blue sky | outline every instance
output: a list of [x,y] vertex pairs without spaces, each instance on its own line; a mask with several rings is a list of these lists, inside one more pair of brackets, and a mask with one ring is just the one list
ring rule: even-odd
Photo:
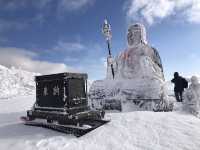
[[149,44],[158,49],[163,63],[166,79],[170,79],[174,71],[178,71],[184,76],[190,76],[194,74],[200,74],[199,68],[200,62],[200,45],[199,41],[200,29],[200,0],[109,0],[19,0],[0,0],[0,64],[10,67],[13,66],[24,69],[45,74],[67,71],[78,71],[88,73],[91,80],[104,78],[106,69],[105,64],[105,60],[107,56],[107,52],[105,40],[101,32],[101,28],[104,18],[108,19],[112,27],[112,51],[114,56],[127,47],[126,35],[128,26],[132,23],[139,22],[143,23],[147,29]]

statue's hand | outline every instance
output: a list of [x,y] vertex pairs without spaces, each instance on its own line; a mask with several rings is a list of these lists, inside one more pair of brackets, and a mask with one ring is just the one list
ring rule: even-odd
[[114,63],[114,59],[113,58],[109,56],[110,57],[107,57],[108,64],[110,65]]

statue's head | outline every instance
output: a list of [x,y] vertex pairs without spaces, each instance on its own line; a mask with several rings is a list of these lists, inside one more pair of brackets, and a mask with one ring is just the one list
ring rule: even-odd
[[144,25],[137,23],[138,24],[134,24],[130,26],[129,26],[127,35],[128,45],[129,47],[137,45],[141,43],[143,43],[147,44],[146,35],[146,31]]
[[191,78],[191,82],[193,85],[198,84],[198,78],[196,76],[192,76]]

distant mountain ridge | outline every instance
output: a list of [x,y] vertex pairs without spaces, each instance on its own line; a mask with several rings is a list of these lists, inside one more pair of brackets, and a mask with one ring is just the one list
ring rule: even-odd
[[8,68],[4,66],[0,65],[0,99],[5,99],[10,98],[16,96],[31,95],[35,93],[35,87],[34,76],[39,75],[39,73],[36,73],[25,71],[21,69],[17,69],[14,67]]

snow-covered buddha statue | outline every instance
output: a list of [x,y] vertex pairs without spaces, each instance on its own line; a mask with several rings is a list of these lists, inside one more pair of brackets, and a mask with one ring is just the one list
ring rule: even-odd
[[105,80],[100,80],[93,83],[90,89],[90,94],[94,96],[94,97],[91,96],[92,99],[104,99],[104,103],[109,99],[120,99],[121,103],[131,102],[131,103],[135,100],[139,100],[143,104],[147,101],[154,99],[158,100],[162,98],[163,94],[163,88],[164,78],[162,65],[160,57],[156,49],[151,47],[148,43],[146,37],[146,32],[145,27],[141,24],[132,24],[128,29],[127,38],[128,43],[128,47],[117,56],[114,60],[114,68],[115,76],[114,81],[112,78],[111,69],[107,68],[107,75]]
[[200,84],[197,77],[196,76],[192,76],[191,81],[191,83],[189,87],[184,93],[184,102],[183,109],[184,111],[188,111],[193,114],[200,118]]
[[147,42],[146,35],[146,31],[143,25],[141,24],[134,24],[129,27],[127,35],[128,47],[127,49],[122,52],[121,53],[115,60],[116,60],[116,65],[115,69],[116,73],[116,78],[128,79],[141,78],[155,78],[159,80],[164,81],[164,78],[162,65],[160,57],[156,49],[151,47]]

